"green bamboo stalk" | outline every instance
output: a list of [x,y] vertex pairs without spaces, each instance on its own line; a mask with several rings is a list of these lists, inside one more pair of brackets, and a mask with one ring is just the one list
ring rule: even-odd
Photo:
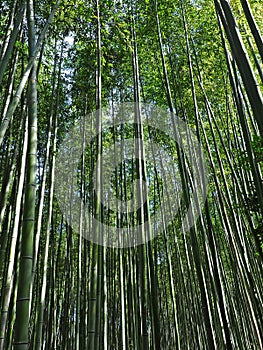
[[[23,211],[23,222],[21,242],[21,253],[19,274],[18,291],[16,311],[15,337],[14,342],[14,350],[20,350],[27,349],[29,344],[29,324],[30,314],[32,271],[33,247],[34,225],[35,220],[36,178],[36,164],[37,142],[37,99],[36,76],[36,65],[33,64],[29,82],[28,99],[28,143],[26,169],[26,176],[25,199]],[[29,47],[29,51],[30,57],[35,51],[35,29],[34,18],[33,1],[29,0],[27,7],[28,33]]]
[[13,98],[9,104],[6,114],[4,116],[0,126],[0,145],[2,144],[4,137],[11,119],[18,105],[27,82],[32,70],[35,65],[35,63],[37,56],[40,51],[46,35],[47,30],[48,30],[57,9],[58,9],[61,0],[58,0],[53,9],[46,23],[39,36],[34,48],[34,52],[30,54],[30,57],[26,68],[23,75],[20,83],[13,97]]

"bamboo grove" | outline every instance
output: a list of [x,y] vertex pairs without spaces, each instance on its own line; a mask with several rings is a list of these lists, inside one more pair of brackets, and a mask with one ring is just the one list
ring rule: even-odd
[[[254,0],[90,0],[47,0],[38,2],[33,0],[7,0],[0,3],[0,179],[0,349],[97,349],[173,350],[178,349],[263,349],[263,298],[262,283],[263,233],[263,47],[262,2]],[[84,231],[81,211],[78,231],[71,226],[58,203],[55,182],[60,147],[66,134],[73,129],[80,118],[95,112],[97,136],[91,142],[84,137],[80,138],[82,151],[78,164],[78,192],[81,200],[97,220],[104,220],[113,231],[122,225],[131,229],[132,224],[151,217],[165,195],[168,199],[166,211],[174,218],[155,238],[134,247],[116,248],[94,243],[83,235]],[[200,214],[189,230],[181,228],[196,183],[186,156],[178,144],[172,142],[168,135],[134,123],[104,130],[101,123],[101,108],[127,102],[134,103],[134,115],[140,119],[140,105],[158,106],[186,123],[194,132],[203,149],[206,161],[207,195],[200,205]],[[136,193],[142,196],[143,181],[148,181],[147,204],[129,216],[107,211],[100,204],[102,174],[99,154],[116,141],[120,142],[126,138],[137,141],[151,138],[171,151],[175,159],[168,169],[162,166],[157,173],[153,160],[122,161],[111,175],[112,193],[126,202]],[[181,183],[181,195],[176,213],[170,206],[168,177]],[[69,178],[63,190],[67,193],[70,182]],[[136,147],[144,153],[143,142]]]

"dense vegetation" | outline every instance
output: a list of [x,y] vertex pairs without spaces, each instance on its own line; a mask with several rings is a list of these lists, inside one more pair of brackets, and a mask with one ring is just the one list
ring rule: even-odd
[[[263,228],[263,46],[263,1],[251,0],[144,0],[42,1],[8,0],[0,3],[0,180],[0,349],[113,349],[165,350],[184,349],[263,349],[263,292],[262,288]],[[81,118],[90,116],[95,111],[96,134],[91,140],[80,137],[81,156],[77,163],[77,194],[94,217],[112,230],[124,227],[132,231],[134,225],[150,219],[160,206],[161,201],[166,198],[164,209],[173,219],[166,226],[164,214],[155,225],[164,225],[160,233],[143,244],[120,248],[93,243],[84,230],[102,234],[80,215],[78,228],[72,227],[56,196],[56,174],[61,146],[68,132],[75,130]],[[174,164],[156,166],[154,153],[145,163],[138,158],[122,160],[109,177],[113,195],[126,203],[136,194],[142,196],[143,180],[148,183],[146,204],[130,214],[107,210],[100,202],[102,173],[99,155],[116,142],[121,143],[124,139],[141,140],[143,145],[150,138],[173,157]],[[177,117],[188,125],[203,148],[206,166],[201,172],[207,177],[206,198],[196,198],[201,211],[189,229],[183,224],[199,179],[189,163],[190,155],[161,129],[164,119],[160,119],[160,130],[150,127],[142,128],[139,122],[143,104],[147,104],[149,113],[158,107],[167,112],[172,123]],[[103,128],[101,109],[110,107],[112,112],[125,102],[134,102],[134,119],[131,123]],[[171,197],[169,177],[179,182],[181,191],[176,212],[170,204]],[[72,198],[69,178],[63,187],[68,199]],[[76,203],[71,200],[70,215],[74,215]],[[151,233],[146,226],[142,233],[148,237]],[[70,155],[64,169],[70,168]],[[179,131],[171,127],[172,135]],[[136,147],[143,153],[143,146]]]

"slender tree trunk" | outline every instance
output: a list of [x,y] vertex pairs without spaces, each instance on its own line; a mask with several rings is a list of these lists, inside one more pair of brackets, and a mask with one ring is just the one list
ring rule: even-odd
[[[14,350],[20,350],[27,349],[29,344],[29,322],[30,314],[32,271],[33,247],[34,225],[35,220],[36,180],[36,164],[37,142],[37,100],[36,77],[36,65],[33,64],[29,82],[28,97],[28,117],[29,122],[27,158],[26,169],[26,176],[25,199],[23,211],[23,224],[21,242],[21,253],[19,273],[18,291],[16,315]],[[35,29],[34,18],[33,1],[29,0],[27,9],[29,48],[29,53],[31,58],[35,51]]]
[[230,44],[234,59],[237,63],[248,96],[260,133],[263,138],[263,99],[262,94],[258,86],[258,83],[251,66],[250,61],[245,48],[235,20],[231,10],[229,2],[225,0],[220,0],[220,4],[218,0],[215,0],[215,4],[226,33],[228,40]]

